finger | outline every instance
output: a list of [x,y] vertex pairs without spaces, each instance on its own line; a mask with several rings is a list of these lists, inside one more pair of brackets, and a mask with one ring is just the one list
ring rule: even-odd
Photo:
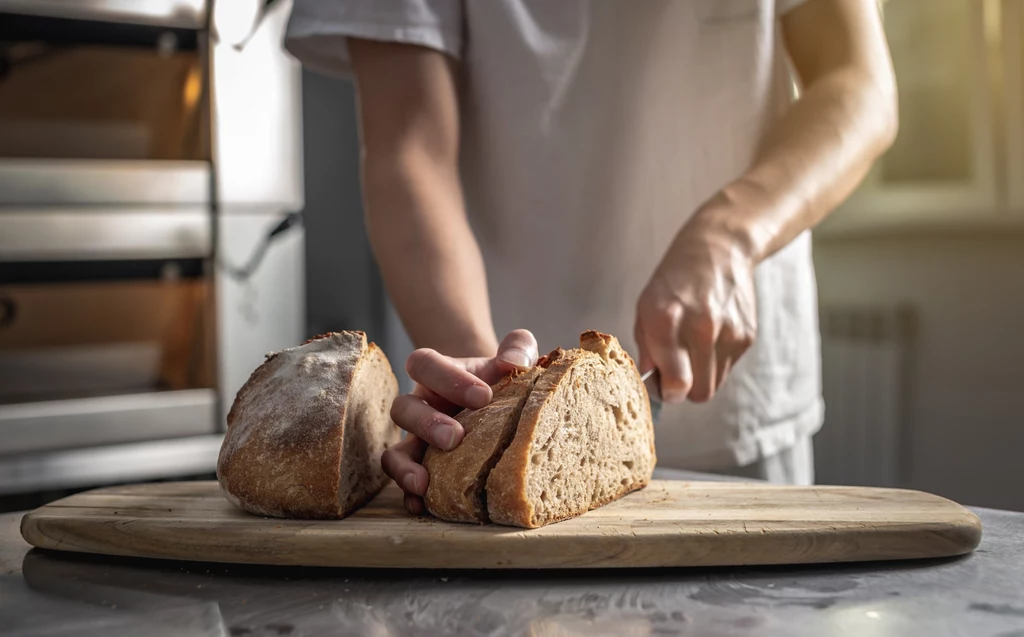
[[673,404],[683,403],[689,395],[693,384],[693,376],[689,353],[684,349],[678,347],[672,352],[666,352],[660,358],[656,358],[659,378],[659,386],[662,402]]
[[659,329],[656,334],[645,330],[645,343],[653,364],[657,368],[660,379],[660,392],[662,401],[669,403],[680,403],[685,401],[693,382],[692,370],[688,353],[679,342],[674,332],[670,329]]
[[455,405],[431,390],[417,383],[415,384],[411,394],[420,398],[437,411],[449,415],[453,415],[462,409],[462,407]]
[[734,365],[752,344],[752,338],[741,329],[736,328],[734,323],[728,321],[722,328],[716,346],[716,356],[718,364],[716,387],[720,388]]
[[535,366],[539,357],[537,340],[532,333],[522,328],[511,332],[504,338],[499,346],[496,358],[499,366],[504,367],[506,372],[516,369],[525,370]]
[[720,352],[716,347],[716,369],[715,384],[716,392],[720,390],[728,375],[731,370],[733,362],[725,352]]
[[385,473],[390,477],[407,493],[419,496],[425,494],[429,479],[429,473],[420,463],[427,447],[427,443],[412,435],[407,435],[398,443],[386,449],[381,458],[381,466]]
[[438,448],[445,450],[449,450],[455,447],[462,439],[465,432],[461,425],[451,417],[436,410],[419,397],[408,394],[398,396],[393,402],[390,414],[391,418],[400,428]]
[[500,345],[495,357],[488,359],[465,359],[469,371],[488,383],[493,384],[506,375],[515,370],[524,370],[536,366],[539,357],[536,339],[528,330],[514,330],[507,335]]
[[690,316],[684,317],[682,339],[690,356],[693,383],[688,395],[688,399],[699,403],[708,401],[713,397],[716,389],[716,353],[715,348],[719,331],[715,321],[707,314],[695,314]]
[[432,349],[418,349],[411,354],[407,360],[406,369],[411,379],[454,404],[472,408],[481,408],[489,404],[492,394],[490,387],[487,383],[465,369],[462,365]]
[[414,495],[406,494],[404,497],[404,506],[409,513],[415,516],[420,516],[425,514],[425,507],[423,498]]

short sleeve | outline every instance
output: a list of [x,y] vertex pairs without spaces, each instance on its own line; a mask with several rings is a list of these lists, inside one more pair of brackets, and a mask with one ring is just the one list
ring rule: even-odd
[[805,3],[808,0],[775,0],[776,16],[781,17],[797,7]]
[[340,77],[350,76],[351,68],[346,39],[352,37],[422,46],[434,49],[458,59],[462,53],[463,35],[463,17],[462,0],[294,0],[286,32],[284,45],[287,51],[306,67],[324,74]]

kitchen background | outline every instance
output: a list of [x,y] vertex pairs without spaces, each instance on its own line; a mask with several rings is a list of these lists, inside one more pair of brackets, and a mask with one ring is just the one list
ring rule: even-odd
[[[26,508],[77,489],[124,481],[210,477],[229,400],[265,353],[332,329],[364,329],[399,365],[410,346],[387,303],[363,229],[353,86],[300,69],[280,48],[288,0],[222,3],[209,12],[204,0],[0,0],[0,37],[4,52],[0,89],[0,509]],[[826,422],[816,441],[818,482],[896,486],[929,490],[969,504],[1024,510],[1024,393],[1022,383],[1024,304],[1024,0],[888,0],[883,7],[900,89],[901,129],[897,142],[852,199],[814,233],[822,324]]]

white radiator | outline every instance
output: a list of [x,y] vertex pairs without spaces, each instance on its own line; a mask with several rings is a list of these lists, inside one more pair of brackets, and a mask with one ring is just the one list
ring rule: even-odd
[[908,471],[906,440],[914,325],[912,312],[904,308],[848,307],[822,308],[821,315],[823,393],[825,402],[824,426],[814,440],[816,483],[899,487]]

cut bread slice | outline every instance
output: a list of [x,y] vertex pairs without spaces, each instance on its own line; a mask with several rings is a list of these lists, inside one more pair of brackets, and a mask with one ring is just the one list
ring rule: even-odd
[[574,517],[613,501],[649,484],[656,461],[653,427],[649,399],[636,366],[614,337],[591,330],[581,335],[580,348],[565,352],[540,376],[525,404],[513,440],[486,479],[488,517],[494,523],[531,528]]
[[465,409],[454,417],[464,428],[465,436],[460,444],[451,452],[429,447],[422,461],[430,476],[425,498],[426,509],[434,516],[448,521],[484,524],[488,522],[484,485],[488,475],[515,434],[517,423],[528,396],[543,369],[536,367],[526,372],[509,374],[492,387],[493,397],[490,404],[478,410]]
[[268,356],[239,391],[227,417],[228,429],[221,448],[217,469],[218,480],[227,498],[238,507],[257,515],[294,518],[342,518],[356,510],[382,489],[387,479],[379,462],[386,447],[399,441],[399,431],[389,418],[390,407],[398,391],[398,383],[383,352],[358,330],[321,335],[301,345]]

